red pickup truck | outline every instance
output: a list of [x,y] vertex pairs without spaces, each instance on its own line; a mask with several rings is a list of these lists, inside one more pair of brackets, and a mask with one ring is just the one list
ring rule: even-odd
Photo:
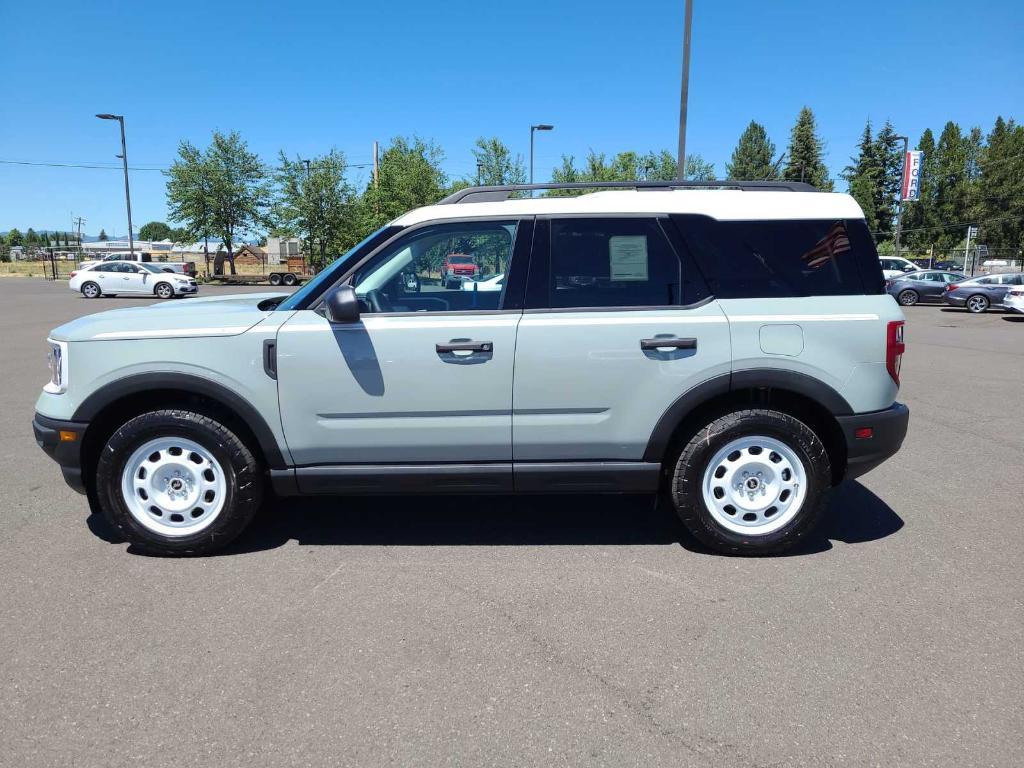
[[447,288],[458,288],[461,284],[461,277],[471,278],[479,277],[480,269],[471,255],[456,253],[450,253],[445,258],[441,269],[442,279],[442,285]]

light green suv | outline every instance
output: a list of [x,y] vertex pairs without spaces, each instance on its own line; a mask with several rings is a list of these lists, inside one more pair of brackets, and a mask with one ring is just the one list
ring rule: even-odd
[[[587,194],[515,198],[530,186],[466,188],[436,205],[414,210],[374,233],[292,295],[250,294],[103,312],[62,325],[50,334],[52,378],[38,399],[34,428],[38,443],[127,539],[150,552],[197,555],[225,546],[246,527],[270,486],[278,496],[336,494],[662,493],[695,537],[716,551],[779,552],[807,537],[825,512],[830,487],[877,465],[900,448],[909,412],[896,401],[904,333],[901,309],[884,291],[878,258],[857,203],[847,195],[817,193],[807,185],[775,182],[639,183],[564,186]],[[440,268],[451,254],[469,255],[481,274],[505,275],[495,286],[446,285]]]

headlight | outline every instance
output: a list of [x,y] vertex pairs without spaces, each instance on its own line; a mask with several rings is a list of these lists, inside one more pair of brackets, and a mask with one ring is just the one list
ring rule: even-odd
[[48,358],[50,373],[50,381],[44,386],[44,390],[53,394],[60,394],[66,392],[68,381],[67,343],[48,340],[49,347]]

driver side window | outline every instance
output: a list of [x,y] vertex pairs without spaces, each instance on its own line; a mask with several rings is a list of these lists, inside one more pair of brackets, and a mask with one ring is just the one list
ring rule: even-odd
[[501,309],[504,301],[505,275],[509,269],[517,227],[516,221],[450,223],[425,227],[399,239],[358,270],[351,280],[364,313],[444,312]]

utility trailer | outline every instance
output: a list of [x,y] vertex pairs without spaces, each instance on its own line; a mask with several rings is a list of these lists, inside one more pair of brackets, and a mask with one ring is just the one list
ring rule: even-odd
[[268,283],[273,286],[294,286],[300,284],[312,276],[306,265],[305,260],[301,257],[289,257],[285,265],[273,265],[268,272],[261,274],[232,274],[211,275],[209,280],[226,284],[247,285],[263,284]]

